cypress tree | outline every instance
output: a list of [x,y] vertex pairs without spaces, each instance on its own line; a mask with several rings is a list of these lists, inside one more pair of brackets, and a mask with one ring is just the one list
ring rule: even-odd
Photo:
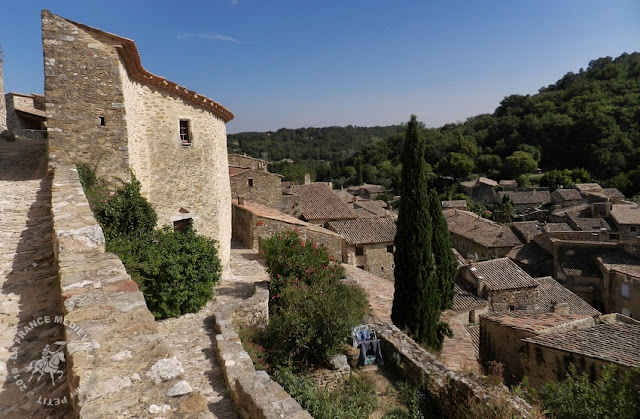
[[444,334],[451,334],[448,324],[439,322],[441,310],[451,307],[453,295],[453,283],[455,273],[448,229],[441,210],[437,195],[433,191],[429,194],[427,190],[427,167],[424,157],[426,144],[424,138],[419,135],[416,116],[412,115],[407,127],[405,139],[401,156],[402,168],[400,192],[401,196],[395,241],[394,263],[395,289],[391,317],[396,326],[407,331],[415,339],[437,349],[441,348]]

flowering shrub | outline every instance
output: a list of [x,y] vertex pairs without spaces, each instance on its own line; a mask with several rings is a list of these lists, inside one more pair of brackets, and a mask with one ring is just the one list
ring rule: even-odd
[[305,241],[300,237],[297,231],[287,231],[285,232],[277,233],[263,242],[263,248],[265,253],[266,269],[270,276],[269,286],[270,296],[269,308],[271,313],[278,307],[281,293],[286,285],[314,284],[320,280],[325,280],[331,283],[339,283],[344,276],[344,270],[322,246],[318,246],[309,240]]
[[300,238],[297,232],[292,231],[283,233],[278,233],[263,243],[267,269],[270,275],[269,287],[270,293],[270,321],[265,332],[266,345],[273,356],[272,363],[297,367],[313,364],[321,364],[340,352],[354,326],[360,323],[368,308],[368,303],[364,292],[359,288],[346,285],[340,281],[344,274],[344,269],[332,260],[326,250]]

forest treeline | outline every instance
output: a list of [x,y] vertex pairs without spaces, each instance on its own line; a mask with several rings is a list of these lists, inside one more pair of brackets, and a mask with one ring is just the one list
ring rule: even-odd
[[[591,61],[586,69],[568,73],[554,84],[542,88],[534,95],[513,94],[504,98],[493,113],[474,116],[461,123],[447,124],[438,128],[420,127],[420,134],[427,138],[426,160],[429,165],[431,182],[445,195],[454,189],[446,187],[475,173],[497,179],[517,179],[522,187],[532,181],[528,175],[541,169],[544,175],[534,180],[553,189],[560,184],[568,188],[575,182],[599,181],[603,186],[616,187],[628,196],[640,193],[640,52],[614,58],[606,57]],[[332,181],[338,186],[363,182],[381,184],[393,190],[397,189],[401,171],[399,156],[404,136],[404,125],[384,127],[342,127],[286,129],[265,133],[246,133],[229,135],[229,150],[274,161],[270,170],[283,174],[288,179],[300,181],[306,171],[317,181]],[[290,158],[294,163],[282,162]]]

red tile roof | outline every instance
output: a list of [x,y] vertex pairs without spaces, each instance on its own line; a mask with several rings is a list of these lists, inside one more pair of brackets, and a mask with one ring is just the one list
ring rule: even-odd
[[538,286],[534,279],[507,257],[475,263],[469,270],[476,279],[480,278],[487,290],[493,291],[526,288],[534,288]]
[[522,340],[530,343],[568,352],[582,355],[627,366],[636,367],[640,366],[640,324],[614,323],[612,324],[600,324],[587,328],[552,334],[544,334]]
[[231,121],[234,117],[233,113],[228,110],[213,100],[199,94],[166,79],[152,74],[142,67],[140,56],[134,41],[129,39],[118,36],[81,23],[59,17],[89,32],[104,36],[118,43],[115,47],[123,61],[124,65],[129,76],[132,79],[145,84],[154,86],[160,89],[180,97],[187,101],[210,111],[225,122]]
[[640,205],[634,204],[636,205],[613,205],[610,213],[615,222],[619,225],[629,225],[640,224]]
[[463,281],[459,280],[456,283],[454,288],[455,292],[453,299],[453,310],[459,311],[460,310],[470,310],[483,308],[487,306],[487,300],[477,296],[474,291],[469,288]]
[[527,205],[543,205],[547,204],[551,202],[550,194],[549,191],[540,191],[535,190],[531,191],[501,191],[496,194],[501,202],[505,195],[509,197],[514,204]]
[[250,170],[251,169],[241,167],[233,166],[229,166],[229,176],[232,177]]
[[597,258],[598,262],[602,264],[608,271],[614,271],[635,277],[640,279],[640,257],[630,253],[624,252],[619,252],[617,253],[612,253],[603,255]]
[[336,221],[332,221],[327,224],[329,229],[338,233],[350,244],[393,243],[396,232],[396,224],[394,219],[388,218],[377,217],[375,218],[365,218]]
[[297,185],[289,187],[285,192],[300,196],[301,215],[307,220],[329,220],[352,219],[357,218],[357,214],[332,191],[331,187],[323,183],[314,183],[306,185]]

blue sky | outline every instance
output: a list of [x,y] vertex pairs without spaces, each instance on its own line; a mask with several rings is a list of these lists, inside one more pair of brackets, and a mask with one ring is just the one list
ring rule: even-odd
[[4,51],[5,92],[43,93],[43,78],[40,11],[46,8],[59,15],[136,41],[145,69],[214,99],[237,115],[228,125],[228,132],[261,131],[314,126],[348,125],[367,126],[406,123],[412,113],[428,126],[435,127],[479,114],[493,112],[503,98],[512,93],[531,94],[561,78],[567,72],[586,68],[591,59],[640,51],[640,1],[607,0],[465,1],[342,0],[305,1],[227,0],[192,1],[140,0],[1,0],[0,5],[0,43]]

